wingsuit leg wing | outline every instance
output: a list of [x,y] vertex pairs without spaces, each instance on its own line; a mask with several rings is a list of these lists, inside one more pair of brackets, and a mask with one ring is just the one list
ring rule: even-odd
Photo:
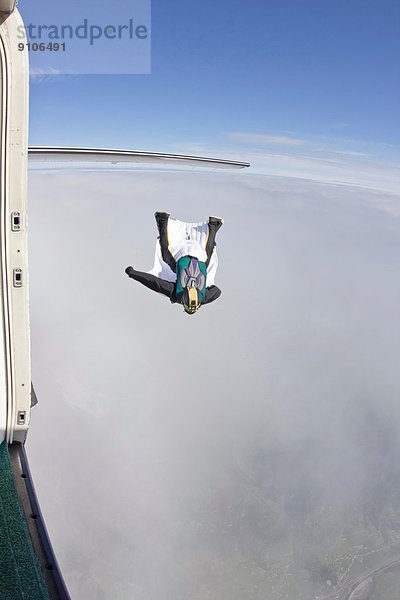
[[164,212],[156,212],[155,217],[159,233],[159,240],[161,251],[162,258],[165,263],[169,266],[174,273],[176,272],[176,262],[173,256],[170,251],[169,247],[168,236],[168,224],[169,214]]
[[206,262],[207,267],[209,266],[212,254],[216,245],[215,239],[218,231],[223,223],[222,219],[215,217],[209,217],[208,225],[209,233],[206,246],[207,261]]

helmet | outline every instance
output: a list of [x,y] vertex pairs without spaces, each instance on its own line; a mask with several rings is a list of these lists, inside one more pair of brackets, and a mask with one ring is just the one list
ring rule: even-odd
[[201,305],[199,301],[197,288],[193,284],[185,288],[183,292],[182,300],[182,304],[184,308],[184,311],[188,314],[194,314],[199,309]]

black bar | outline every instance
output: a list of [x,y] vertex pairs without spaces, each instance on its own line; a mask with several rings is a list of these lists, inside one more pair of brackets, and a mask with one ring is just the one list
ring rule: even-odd
[[[8,447],[16,480],[16,485],[22,507],[26,518],[34,549],[42,569],[51,600],[71,600],[70,596],[63,578],[51,544],[34,486],[24,445],[20,443],[14,443]],[[18,456],[19,461],[15,460]]]

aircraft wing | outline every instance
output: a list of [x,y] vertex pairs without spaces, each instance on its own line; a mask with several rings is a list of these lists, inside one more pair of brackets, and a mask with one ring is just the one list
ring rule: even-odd
[[64,163],[69,162],[92,162],[127,165],[136,163],[172,166],[180,165],[184,166],[233,169],[240,169],[251,166],[246,162],[215,158],[163,153],[148,152],[131,150],[124,150],[96,148],[62,147],[50,147],[34,146],[29,148],[29,160],[30,164],[41,162],[49,163],[60,162]]

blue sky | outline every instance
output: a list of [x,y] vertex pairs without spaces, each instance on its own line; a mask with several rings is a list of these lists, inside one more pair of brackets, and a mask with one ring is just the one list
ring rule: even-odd
[[[397,162],[399,155],[399,135],[400,77],[398,68],[400,5],[396,0],[336,0],[332,2],[317,0],[277,0],[244,2],[220,0],[217,4],[210,0],[195,3],[179,0],[170,3],[152,0],[152,70],[151,75],[50,77],[32,77],[30,143],[120,147],[165,151],[177,149],[236,151],[244,157],[253,152],[285,152],[292,156],[329,151],[350,152],[349,156],[366,156],[381,161]],[[82,12],[82,18],[96,16],[95,2],[89,0]],[[20,9],[23,14],[31,0],[20,0]],[[105,59],[99,50],[99,61]],[[117,10],[112,19],[118,20]]]

